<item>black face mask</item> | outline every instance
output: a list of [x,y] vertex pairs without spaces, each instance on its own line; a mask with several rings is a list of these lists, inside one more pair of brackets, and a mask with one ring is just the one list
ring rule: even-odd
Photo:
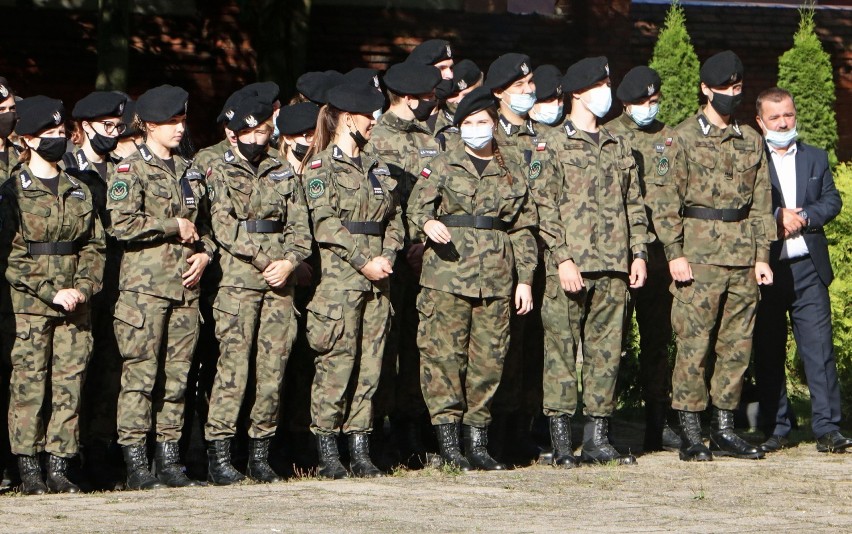
[[104,136],[96,132],[94,136],[90,140],[91,145],[94,152],[101,156],[104,156],[115,150],[119,140],[117,137],[110,137]]
[[16,112],[7,112],[3,113],[0,113],[0,138],[4,139],[8,138],[11,134],[13,130],[17,120],[17,116]]
[[355,142],[359,149],[363,149],[366,145],[369,142],[357,128],[354,132],[350,131],[349,133],[352,138]]
[[65,137],[52,137],[48,138],[40,138],[40,142],[38,147],[34,151],[45,160],[52,163],[55,163],[62,159],[63,156],[66,151],[67,141]]
[[300,161],[304,160],[310,147],[308,145],[304,145],[299,143],[295,143],[290,149],[293,155]]
[[732,95],[726,95],[713,91],[713,100],[710,102],[712,107],[721,115],[726,116],[730,116],[742,102],[742,94]]
[[453,80],[442,79],[436,87],[435,90],[436,97],[441,100],[445,100],[451,96],[452,96],[454,88]]
[[429,100],[419,100],[417,108],[411,110],[418,121],[425,121],[431,114],[437,104],[437,100],[433,98]]
[[237,143],[240,153],[249,161],[256,164],[266,152],[267,146],[266,144],[249,143],[244,143],[238,140]]

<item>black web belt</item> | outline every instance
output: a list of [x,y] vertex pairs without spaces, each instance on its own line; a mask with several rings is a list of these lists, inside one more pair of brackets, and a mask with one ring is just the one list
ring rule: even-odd
[[28,251],[31,256],[46,255],[75,255],[79,250],[77,243],[73,241],[66,241],[62,242],[46,242],[28,243]]
[[498,218],[487,216],[446,215],[442,215],[438,220],[449,227],[464,227],[478,229],[491,229],[505,232],[510,226]]
[[240,222],[240,225],[250,233],[281,233],[284,229],[284,224],[278,221],[264,220],[248,220]]
[[699,207],[684,207],[681,215],[685,218],[689,218],[705,220],[716,220],[726,222],[738,222],[748,218],[750,210],[750,206],[737,209],[718,209]]
[[372,221],[362,222],[342,221],[342,225],[352,234],[360,234],[376,236],[383,236],[383,230],[382,223]]

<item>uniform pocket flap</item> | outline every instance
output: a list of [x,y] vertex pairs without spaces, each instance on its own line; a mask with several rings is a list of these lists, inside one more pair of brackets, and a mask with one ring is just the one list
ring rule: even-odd
[[220,293],[219,293],[215,299],[212,307],[217,310],[224,313],[235,316],[239,315],[240,307],[240,301],[234,297]]
[[155,196],[162,198],[171,199],[172,197],[172,193],[170,189],[164,186],[152,183],[149,189],[150,193]]
[[459,194],[466,196],[473,196],[476,192],[476,185],[472,181],[464,179],[455,178],[451,178],[446,181],[446,187],[451,190]]
[[143,314],[139,309],[119,300],[115,305],[114,318],[136,328],[141,328],[144,326],[145,318]]
[[18,206],[21,211],[42,217],[46,217],[50,215],[51,212],[50,207],[32,203],[21,203],[19,202]]
[[327,297],[315,295],[306,307],[308,310],[316,314],[336,320],[342,319],[342,305],[338,302]]
[[425,292],[421,291],[420,295],[418,295],[416,305],[417,310],[422,314],[427,317],[431,317],[434,313],[435,309],[435,305],[434,301],[426,296]]

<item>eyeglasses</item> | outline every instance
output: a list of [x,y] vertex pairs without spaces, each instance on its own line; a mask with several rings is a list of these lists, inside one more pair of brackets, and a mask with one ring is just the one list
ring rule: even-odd
[[98,121],[104,126],[105,134],[110,135],[115,132],[119,135],[123,134],[127,130],[127,125],[124,123],[117,123],[110,121]]

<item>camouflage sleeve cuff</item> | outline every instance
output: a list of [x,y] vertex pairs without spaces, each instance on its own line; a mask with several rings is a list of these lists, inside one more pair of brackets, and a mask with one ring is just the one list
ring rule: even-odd
[[282,259],[290,261],[294,269],[298,267],[302,260],[299,255],[291,251],[287,251],[284,255]]
[[683,249],[683,245],[680,243],[675,243],[665,247],[665,254],[668,261],[672,261],[679,258],[684,257]]
[[391,263],[392,266],[395,263],[397,254],[396,252],[390,249],[384,249],[381,255]]
[[770,252],[769,248],[759,248],[756,252],[755,262],[770,263]]
[[643,243],[644,244],[639,244],[631,246],[631,251],[634,256],[638,253],[641,253],[646,255],[646,257],[648,252],[647,247],[647,245]]
[[562,246],[553,251],[553,258],[557,266],[562,263],[569,260],[573,260],[573,256],[567,246]]
[[180,233],[179,226],[178,222],[176,218],[170,218],[165,220],[163,224],[164,232],[165,237],[172,237],[177,235]]
[[84,296],[85,302],[89,302],[92,297],[92,286],[89,284],[80,284],[76,289]]
[[265,252],[261,250],[256,255],[252,260],[252,265],[262,272],[268,267],[272,260]]
[[41,283],[38,287],[37,291],[38,297],[48,304],[52,304],[54,298],[58,292],[54,287],[52,283],[46,281]]
[[368,263],[368,259],[361,254],[357,252],[349,261],[350,265],[356,270],[360,272],[363,267]]
[[518,277],[518,284],[522,284],[531,285],[533,284],[534,276],[534,269],[529,269],[525,268],[523,269],[518,269],[517,273]]

